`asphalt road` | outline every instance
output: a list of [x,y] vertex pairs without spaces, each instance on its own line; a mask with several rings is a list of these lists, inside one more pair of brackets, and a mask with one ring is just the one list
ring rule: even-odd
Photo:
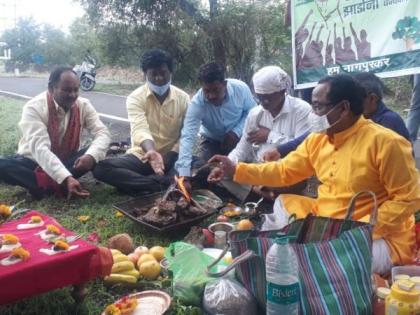
[[[83,97],[88,98],[99,114],[102,120],[106,123],[110,130],[112,135],[113,141],[126,141],[129,137],[129,125],[128,123],[125,102],[126,97],[117,95],[94,91],[88,92],[81,91],[80,95]],[[6,95],[24,99],[29,99],[46,90],[48,79],[46,78],[22,77],[0,77],[0,95]]]
[[[125,96],[121,96],[100,92],[90,91],[92,92],[87,92],[81,91],[80,96],[87,98],[91,101],[98,113],[112,117],[123,119],[127,119],[127,114],[125,104]],[[20,77],[0,77],[0,93],[10,92],[29,97],[31,98],[46,90],[48,79],[46,78]]]

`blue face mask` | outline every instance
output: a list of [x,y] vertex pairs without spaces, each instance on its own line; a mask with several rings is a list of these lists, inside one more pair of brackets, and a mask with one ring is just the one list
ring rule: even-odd
[[149,89],[158,95],[161,96],[165,94],[169,88],[171,84],[171,78],[165,85],[159,86],[152,83],[147,79],[146,79]]

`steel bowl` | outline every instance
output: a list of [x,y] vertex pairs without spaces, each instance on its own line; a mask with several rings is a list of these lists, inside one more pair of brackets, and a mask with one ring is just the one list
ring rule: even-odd
[[225,231],[228,235],[232,230],[233,232],[234,228],[233,224],[226,222],[216,222],[210,225],[209,224],[208,230],[213,234],[217,231]]

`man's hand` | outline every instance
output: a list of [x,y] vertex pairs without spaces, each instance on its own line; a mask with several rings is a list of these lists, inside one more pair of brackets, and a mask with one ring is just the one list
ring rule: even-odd
[[266,143],[268,138],[269,132],[270,134],[270,129],[267,129],[269,128],[258,126],[260,127],[256,130],[248,133],[247,136],[247,141],[253,144],[259,144]]
[[144,156],[144,160],[147,160],[150,164],[152,168],[156,175],[164,175],[165,166],[164,165],[163,159],[160,153],[154,150],[149,150]]
[[74,170],[78,171],[85,172],[92,170],[95,164],[96,163],[94,158],[90,155],[89,154],[85,154],[80,157],[75,161],[73,166]]
[[218,167],[214,168],[210,173],[208,177],[208,182],[218,182],[224,178],[227,177],[232,178],[235,172],[236,166],[236,164],[230,160],[227,156],[217,155],[215,155],[210,159],[208,163],[218,163]]
[[83,198],[89,197],[90,193],[82,187],[80,183],[74,177],[70,176],[66,178],[64,182],[63,182],[66,188],[67,192],[67,197],[68,201],[72,196]]
[[278,148],[274,148],[274,149],[267,150],[263,155],[263,161],[268,162],[272,161],[276,161],[280,159],[281,158],[281,154],[280,153],[277,149]]
[[268,200],[275,200],[276,196],[276,195],[273,190],[267,187],[261,186],[253,186],[252,189],[253,192],[264,198]]
[[226,133],[223,139],[221,147],[224,153],[228,154],[230,152],[235,148],[239,140],[239,137],[232,131],[228,131],[230,132]]

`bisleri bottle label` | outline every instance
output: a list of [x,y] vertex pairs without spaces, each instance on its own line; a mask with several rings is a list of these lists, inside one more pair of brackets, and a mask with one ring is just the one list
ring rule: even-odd
[[299,283],[296,283],[288,285],[280,285],[268,282],[267,287],[267,298],[270,302],[278,304],[284,304],[284,305],[297,303],[299,299]]

